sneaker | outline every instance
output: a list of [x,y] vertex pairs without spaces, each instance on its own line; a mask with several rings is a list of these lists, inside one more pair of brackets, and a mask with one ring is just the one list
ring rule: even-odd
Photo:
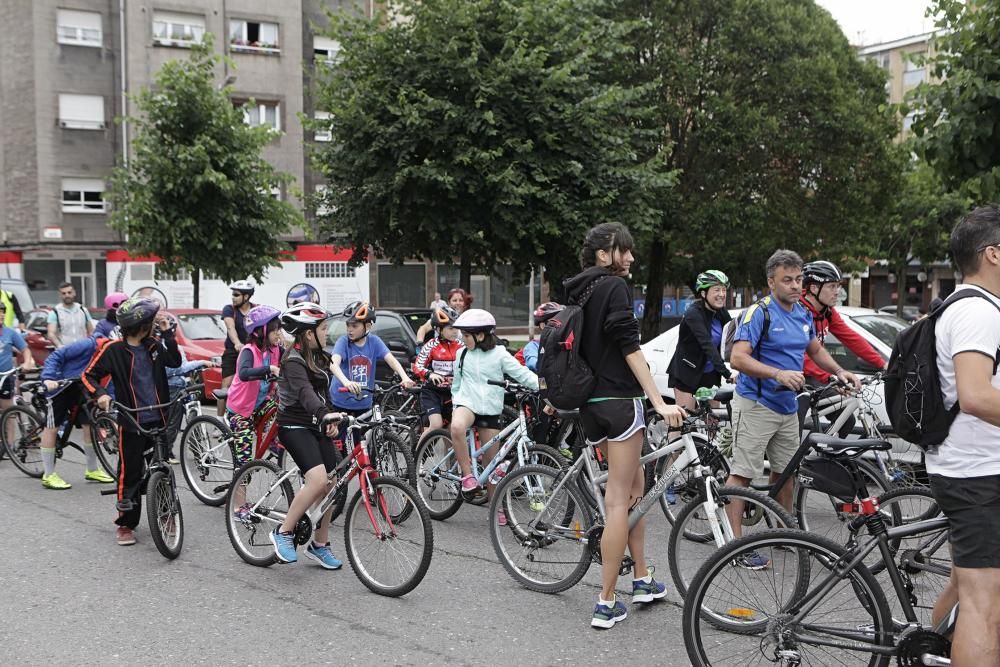
[[498,525],[501,527],[507,527],[507,516],[505,510],[502,509],[498,511],[497,517]]
[[766,557],[762,556],[755,551],[750,551],[740,554],[733,562],[734,566],[750,570],[762,570],[768,567],[769,561]]
[[603,629],[610,629],[618,622],[625,620],[627,613],[625,605],[621,601],[617,601],[611,606],[604,605],[599,603],[595,606],[591,623],[592,627]]
[[677,501],[677,497],[675,489],[673,484],[668,486],[668,487],[665,493],[665,497],[669,505],[675,505]]
[[329,547],[329,543],[317,547],[311,540],[305,551],[305,556],[319,563],[324,568],[330,570],[336,570],[342,568],[342,562],[334,556]]
[[57,473],[53,472],[52,474],[42,477],[42,484],[44,488],[58,490],[70,489],[72,485],[64,481]]
[[168,464],[173,465],[179,465],[180,461],[179,459],[178,459],[174,456],[170,456],[167,460]]
[[279,562],[284,564],[297,562],[297,557],[293,534],[280,532],[280,526],[269,533],[269,538],[274,546],[276,558]]
[[132,529],[124,526],[119,526],[116,530],[116,541],[119,546],[128,546],[136,544],[136,540]]
[[558,451],[562,456],[568,460],[573,461],[573,454],[572,450],[568,447],[561,447]]
[[244,524],[248,524],[252,515],[252,507],[249,503],[245,503],[233,513],[236,520]]
[[476,478],[471,475],[467,475],[461,479],[461,495],[464,500],[473,504],[485,504],[487,497],[487,490],[480,486]]
[[479,487],[478,480],[470,474],[462,477],[461,482],[461,487],[462,491],[468,493],[475,492]]
[[541,513],[545,508],[545,502],[541,499],[536,496],[532,496],[528,503],[528,506],[531,511],[537,513]]
[[92,481],[104,484],[110,483],[114,483],[116,480],[101,469],[90,471],[85,471],[85,480]]
[[649,580],[651,581],[647,582],[642,579],[633,580],[632,599],[633,603],[648,603],[666,597],[666,588],[664,584],[655,580],[652,576],[654,571],[654,567],[648,567],[647,571]]

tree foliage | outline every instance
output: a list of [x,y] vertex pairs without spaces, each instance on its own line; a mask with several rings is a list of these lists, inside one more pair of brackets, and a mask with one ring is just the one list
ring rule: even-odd
[[668,169],[680,170],[676,186],[661,199],[662,216],[645,237],[642,257],[648,286],[643,332],[647,338],[658,331],[663,283],[690,284],[698,272],[711,267],[725,271],[737,286],[762,285],[765,258],[779,246],[837,261],[869,254],[881,232],[880,222],[891,203],[902,165],[891,143],[898,126],[885,104],[885,75],[875,65],[860,61],[832,17],[809,0],[633,0],[622,4],[623,12],[644,16],[646,28],[635,35],[632,77],[658,84],[657,110]]
[[[153,87],[144,89],[134,98],[139,114],[128,121],[133,132],[128,168],[118,167],[113,174],[111,227],[127,235],[127,249],[134,255],[154,255],[161,258],[161,269],[170,275],[187,268],[195,277],[200,270],[227,281],[253,276],[260,281],[268,267],[276,266],[284,246],[278,239],[302,223],[300,214],[289,204],[271,197],[272,189],[289,183],[292,177],[276,171],[261,155],[262,150],[274,137],[267,127],[248,127],[229,97],[230,88],[217,89],[214,70],[221,57],[212,55],[212,40],[207,34],[204,44],[193,47],[190,59],[168,61],[157,74]],[[195,288],[195,306],[199,295]]]
[[935,53],[926,62],[936,83],[925,82],[913,91],[908,104],[918,112],[912,127],[918,138],[916,145],[918,152],[935,168],[947,187],[964,193],[976,204],[996,201],[1000,192],[1000,144],[995,137],[1000,126],[1000,2],[960,2],[956,0],[938,0],[927,13],[938,16],[937,27],[941,30],[935,38]]
[[487,269],[504,262],[523,275],[532,264],[545,264],[550,277],[575,272],[582,236],[590,226],[611,218],[641,229],[659,218],[658,199],[671,186],[652,133],[646,130],[650,116],[649,87],[620,85],[611,78],[618,59],[628,57],[626,36],[632,26],[599,15],[604,2],[592,0],[403,0],[393,4],[395,14],[368,19],[331,13],[329,35],[342,44],[341,59],[320,78],[317,107],[332,113],[321,125],[332,132],[332,141],[315,153],[315,164],[330,182],[319,203],[328,211],[323,225],[354,248],[354,262],[363,260],[371,246],[378,255],[397,261],[415,257],[447,262],[459,257],[464,287],[468,288],[471,268]]

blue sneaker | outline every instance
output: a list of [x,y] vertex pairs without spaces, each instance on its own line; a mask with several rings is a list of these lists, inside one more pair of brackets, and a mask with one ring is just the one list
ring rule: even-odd
[[329,543],[317,547],[311,540],[304,553],[307,557],[315,561],[327,570],[336,570],[342,568],[342,562],[334,556],[329,547]]
[[666,588],[664,584],[657,581],[652,577],[654,570],[651,566],[647,570],[650,581],[646,583],[643,579],[633,580],[632,602],[637,603],[648,603],[666,597]]
[[591,626],[596,628],[605,629],[610,629],[618,622],[625,620],[627,614],[625,605],[621,601],[617,601],[611,606],[609,606],[598,603],[595,607],[592,619]]
[[755,551],[748,551],[739,555],[733,562],[734,566],[750,570],[761,570],[766,569],[769,563],[769,559],[759,554]]
[[665,496],[668,504],[671,505],[675,505],[677,501],[677,497],[675,489],[673,484],[668,486],[665,492]]
[[276,527],[275,530],[269,533],[269,537],[275,549],[275,554],[278,562],[285,564],[289,563],[293,563],[297,561],[297,556],[293,534],[288,534],[280,532],[280,527]]

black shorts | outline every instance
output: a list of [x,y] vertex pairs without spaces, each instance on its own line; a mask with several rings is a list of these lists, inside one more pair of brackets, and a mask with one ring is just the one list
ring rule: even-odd
[[13,398],[16,386],[15,375],[11,374],[4,378],[0,386],[0,399],[9,400]]
[[439,389],[426,385],[421,390],[419,396],[422,408],[425,415],[439,414],[445,419],[450,419],[452,412],[452,404],[450,388],[446,389]]
[[1000,475],[965,478],[954,478],[937,475],[929,475],[931,490],[944,515],[949,519],[952,562],[957,566],[965,568],[1000,568]]
[[296,427],[280,426],[279,431],[279,440],[290,455],[300,470],[304,473],[322,464],[328,473],[334,469],[339,461],[338,453],[331,439],[308,427]]
[[697,385],[693,388],[689,387],[678,379],[675,380],[674,376],[669,377],[668,386],[672,388],[678,389],[689,394],[694,394],[699,388],[706,387],[716,387],[721,386],[722,377],[720,372],[716,371],[703,373],[700,378]]
[[595,445],[607,440],[611,442],[624,441],[646,426],[642,399],[616,399],[589,402],[580,408],[580,417],[588,444]]
[[235,376],[238,357],[238,352],[233,348],[226,348],[221,357],[221,377],[224,378]]
[[[61,391],[59,394],[49,398],[50,404],[49,414],[52,420],[47,426],[55,427],[63,423],[66,419],[72,409],[77,405],[81,398],[82,392],[82,386],[78,383],[74,383]],[[89,422],[86,417],[86,411],[81,408],[78,412],[76,421],[74,423],[75,426],[81,426]]]

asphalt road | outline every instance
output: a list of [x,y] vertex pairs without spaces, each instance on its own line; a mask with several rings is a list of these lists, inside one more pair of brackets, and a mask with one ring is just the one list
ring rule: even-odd
[[[137,665],[194,664],[200,665],[375,664],[402,665],[473,664],[541,665],[611,663],[635,665],[688,665],[680,627],[680,602],[669,583],[667,560],[668,523],[658,511],[652,511],[646,553],[671,592],[665,600],[645,608],[629,604],[629,618],[608,632],[590,629],[590,615],[599,590],[599,568],[593,567],[582,582],[568,592],[552,596],[528,592],[511,579],[496,560],[485,523],[486,509],[464,506],[452,520],[434,523],[435,554],[427,575],[416,591],[395,600],[371,594],[357,579],[346,562],[342,571],[330,572],[303,558],[295,564],[256,569],[240,560],[228,541],[221,508],[206,507],[184,488],[182,498],[186,526],[183,554],[173,562],[161,558],[149,537],[144,515],[135,547],[118,547],[114,540],[114,498],[99,496],[100,485],[83,482],[83,456],[71,450],[56,468],[74,488],[66,491],[49,491],[4,460],[0,464],[0,665],[86,664]],[[343,525],[338,521],[332,533],[334,553],[343,557]],[[618,587],[627,603],[631,583],[623,576]]]

